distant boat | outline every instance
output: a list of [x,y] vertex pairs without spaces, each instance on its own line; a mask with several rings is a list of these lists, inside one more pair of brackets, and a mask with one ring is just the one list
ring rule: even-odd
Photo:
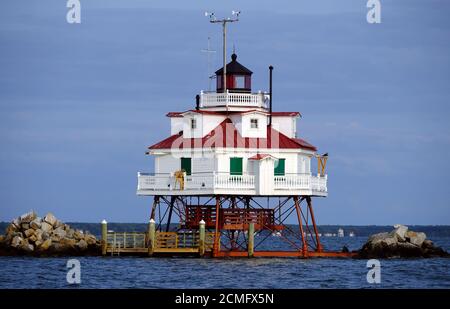
[[355,234],[352,230],[349,234],[349,237],[354,237],[355,235]]
[[281,237],[282,235],[280,231],[276,231],[278,232],[273,232],[272,235],[274,237]]
[[337,233],[338,237],[344,237],[344,230],[341,228],[338,229],[338,235]]

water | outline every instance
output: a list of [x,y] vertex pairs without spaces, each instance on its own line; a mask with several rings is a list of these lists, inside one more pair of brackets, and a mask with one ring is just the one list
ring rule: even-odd
[[[264,258],[246,259],[153,258],[133,257],[81,257],[81,281],[79,288],[279,288],[444,288],[450,288],[450,259],[439,258],[427,259],[399,259],[381,260],[381,284],[375,285],[367,283],[366,278],[367,271],[366,260],[344,259],[308,259],[284,258],[268,259]],[[0,288],[74,288],[66,280],[68,258],[0,257]],[[358,249],[367,237],[323,238],[323,242],[327,249],[340,248],[344,243],[352,249]],[[450,251],[450,237],[433,237],[434,243]]]

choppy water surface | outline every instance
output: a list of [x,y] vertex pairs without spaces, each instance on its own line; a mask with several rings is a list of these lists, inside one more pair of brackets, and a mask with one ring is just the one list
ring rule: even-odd
[[[381,260],[381,284],[375,286],[366,282],[367,269],[365,260],[344,259],[310,259],[306,260],[292,258],[262,259],[245,259],[153,258],[131,257],[79,257],[81,265],[81,283],[78,288],[371,288],[375,287],[388,288],[450,288],[450,259],[437,258],[433,259],[401,259]],[[0,257],[0,288],[74,288],[66,280],[68,258],[48,258]],[[327,247],[340,247],[344,243],[352,249],[358,248],[367,239],[362,237],[331,239],[324,241]],[[450,237],[434,238],[434,242],[448,250],[450,250]]]

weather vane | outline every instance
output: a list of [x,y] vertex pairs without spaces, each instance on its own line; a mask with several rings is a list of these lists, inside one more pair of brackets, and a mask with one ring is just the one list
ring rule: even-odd
[[232,11],[233,18],[232,16],[232,18],[228,17],[228,18],[217,19],[215,15],[215,13],[205,12],[205,16],[209,16],[211,24],[212,23],[218,23],[222,24],[223,30],[223,76],[222,80],[223,84],[223,90],[226,95],[227,86],[226,75],[226,27],[227,23],[230,23],[239,21],[239,16],[241,12],[239,11]]

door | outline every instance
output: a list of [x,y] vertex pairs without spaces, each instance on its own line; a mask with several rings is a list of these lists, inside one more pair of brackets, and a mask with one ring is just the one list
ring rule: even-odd
[[191,162],[191,158],[181,158],[181,169],[185,170],[186,174],[187,175],[191,175],[191,167],[192,163]]
[[243,158],[239,157],[233,157],[231,158],[230,159],[230,175],[242,175],[243,173]]

